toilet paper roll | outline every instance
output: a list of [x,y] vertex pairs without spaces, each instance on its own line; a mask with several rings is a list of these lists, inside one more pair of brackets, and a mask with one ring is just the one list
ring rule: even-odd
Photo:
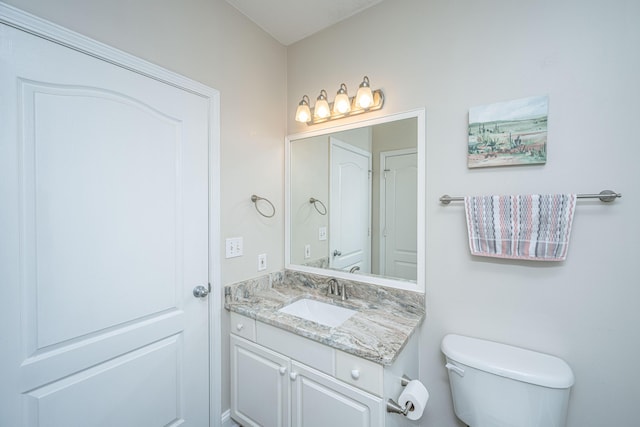
[[407,418],[411,420],[417,420],[421,418],[429,398],[429,394],[425,386],[418,380],[413,380],[409,382],[400,395],[397,402],[403,407],[407,407],[407,405],[413,405],[413,410],[410,410],[407,414]]

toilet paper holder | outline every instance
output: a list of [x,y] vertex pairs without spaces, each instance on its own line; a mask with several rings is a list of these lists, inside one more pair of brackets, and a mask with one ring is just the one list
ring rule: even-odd
[[[413,405],[409,402],[409,404],[405,407],[403,407],[394,400],[390,398],[387,401],[386,408],[387,412],[392,413],[396,413],[401,414],[405,416],[413,409]],[[404,388],[408,385],[411,380],[407,375],[403,375],[401,379],[401,384]]]

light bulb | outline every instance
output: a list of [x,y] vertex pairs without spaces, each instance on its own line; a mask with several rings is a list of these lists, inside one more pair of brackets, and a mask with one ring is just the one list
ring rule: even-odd
[[344,114],[350,111],[351,107],[349,98],[346,91],[347,90],[346,85],[342,83],[334,101],[334,113],[340,114]]
[[356,105],[361,108],[366,109],[372,106],[373,102],[373,95],[369,84],[369,80],[367,76],[365,76],[362,83],[360,85],[356,97]]
[[330,113],[330,109],[327,100],[327,95],[325,90],[323,89],[320,94],[317,98],[317,101],[314,107],[314,115],[319,118],[323,119],[329,117]]
[[304,123],[311,121],[311,114],[308,101],[309,99],[307,95],[304,95],[302,100],[299,104],[296,111],[295,120],[299,122]]
[[296,121],[300,122],[305,123],[309,121],[311,117],[309,107],[307,106],[298,106],[297,112],[296,115]]

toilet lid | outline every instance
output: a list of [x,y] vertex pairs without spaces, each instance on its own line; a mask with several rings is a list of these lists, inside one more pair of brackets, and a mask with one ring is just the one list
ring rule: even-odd
[[570,388],[574,382],[574,376],[572,370],[565,361],[557,357],[504,344],[459,335],[449,334],[442,340],[441,351],[451,360],[474,368],[501,376],[529,383],[552,388]]

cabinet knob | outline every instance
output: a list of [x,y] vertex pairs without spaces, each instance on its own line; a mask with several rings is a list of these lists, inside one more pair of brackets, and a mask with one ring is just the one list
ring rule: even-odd
[[287,368],[283,366],[282,365],[279,369],[280,374],[283,375],[286,373],[287,369]]
[[289,376],[291,380],[291,381],[295,381],[298,375],[296,372],[291,372],[289,375]]
[[240,331],[244,328],[244,325],[242,323],[238,323],[236,327],[237,330]]
[[351,371],[351,377],[355,380],[359,379],[360,375],[360,374],[359,370],[355,369]]

